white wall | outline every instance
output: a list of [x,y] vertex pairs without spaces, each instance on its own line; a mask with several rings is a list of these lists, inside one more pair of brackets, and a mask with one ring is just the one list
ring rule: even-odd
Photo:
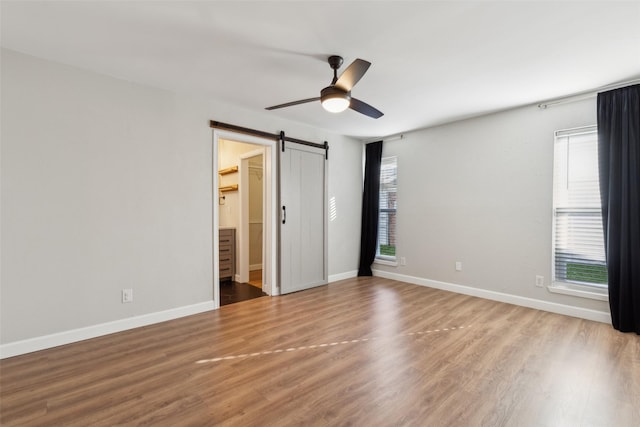
[[[536,300],[608,312],[607,302],[551,293],[545,288],[534,287],[535,275],[544,275],[547,285],[551,277],[552,195],[553,147],[555,130],[595,124],[595,98],[584,101],[555,106],[544,111],[532,106],[463,121],[406,134],[404,138],[383,143],[383,156],[396,155],[398,159],[398,236],[397,257],[406,257],[407,265],[397,267],[373,265],[382,274],[405,275],[418,284],[423,279]],[[463,271],[455,272],[455,261],[463,262]]]
[[[240,155],[262,148],[256,145],[225,140],[221,139],[219,143],[219,152],[218,165],[219,169],[223,169],[240,165]],[[224,192],[224,204],[219,206],[219,211],[220,215],[219,222],[219,227],[233,227],[237,229],[240,224],[240,200],[238,191]],[[219,184],[221,187],[234,184],[239,184],[240,177],[239,172],[220,176]]]
[[[126,319],[190,307],[209,307],[213,294],[212,245],[212,207],[217,195],[212,192],[212,132],[208,125],[211,119],[278,133],[280,129],[297,138],[330,143],[329,194],[339,200],[340,214],[329,226],[329,272],[333,276],[347,274],[357,268],[360,212],[360,178],[361,144],[356,140],[276,119],[271,113],[252,113],[200,97],[186,96],[132,83],[2,49],[2,161],[0,336],[3,356],[72,339],[77,328],[90,328],[85,337],[99,330],[98,325],[127,326]],[[134,289],[134,303],[121,304],[122,288]]]
[[249,210],[248,214],[249,224],[249,265],[251,270],[256,269],[262,269],[262,265],[263,229],[263,223],[264,203],[263,199],[264,185],[264,169],[263,167],[264,155],[259,155],[249,159],[248,162],[249,193],[248,197],[249,201]]
[[362,167],[362,145],[339,142],[330,144],[328,169],[329,207],[329,234],[328,247],[330,264],[329,265],[329,280],[332,281],[357,275],[359,261],[361,224],[363,176]]

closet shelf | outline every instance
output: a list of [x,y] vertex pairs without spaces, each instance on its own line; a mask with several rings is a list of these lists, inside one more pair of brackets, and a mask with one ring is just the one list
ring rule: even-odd
[[238,172],[238,165],[219,170],[218,172],[220,175],[224,175],[232,173]]
[[219,191],[222,192],[237,191],[238,189],[238,184],[234,184],[232,185],[224,186],[219,188]]

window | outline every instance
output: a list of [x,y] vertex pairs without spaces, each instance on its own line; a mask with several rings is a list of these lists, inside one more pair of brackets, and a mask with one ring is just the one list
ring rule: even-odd
[[564,282],[564,286],[594,290],[607,288],[607,274],[605,258],[598,171],[597,130],[595,126],[559,131],[555,135],[554,158],[554,247],[553,254],[554,282]]
[[376,254],[377,259],[392,261],[396,261],[396,215],[397,195],[396,191],[397,187],[397,157],[387,157],[382,159],[380,173],[379,202],[378,239]]

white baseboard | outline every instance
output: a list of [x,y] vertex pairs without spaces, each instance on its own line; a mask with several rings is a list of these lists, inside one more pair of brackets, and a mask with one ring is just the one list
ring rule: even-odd
[[16,356],[97,337],[179,318],[212,310],[214,309],[214,301],[208,301],[195,304],[114,321],[91,326],[48,335],[0,345],[0,359]]
[[381,277],[414,284],[482,298],[526,307],[584,319],[611,324],[611,313],[545,301],[493,291],[461,285],[437,281],[379,270],[373,270],[374,276]]
[[262,270],[262,263],[258,264],[250,264],[249,266],[249,270],[252,271],[258,270]]
[[352,278],[357,277],[358,270],[354,270],[350,271],[336,274],[332,275],[329,275],[328,280],[329,283]]

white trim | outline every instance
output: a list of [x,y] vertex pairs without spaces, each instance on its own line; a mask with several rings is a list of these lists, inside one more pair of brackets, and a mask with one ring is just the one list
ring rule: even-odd
[[477,288],[467,286],[432,280],[378,270],[373,270],[374,276],[386,278],[414,284],[453,292],[507,303],[550,312],[605,323],[611,323],[611,318],[610,313],[591,309],[583,308],[545,301]]
[[219,192],[218,159],[218,154],[220,134],[215,128],[212,135],[212,195],[215,199],[212,198],[212,259],[213,281],[213,293],[214,309],[220,309],[220,288],[219,281],[220,281],[219,270],[219,197],[221,193]]
[[554,133],[555,138],[560,138],[569,136],[584,135],[584,134],[597,133],[597,125],[589,125],[571,128],[566,129],[556,130]]
[[395,258],[391,259],[387,259],[381,258],[376,257],[373,263],[375,264],[391,266],[396,267],[398,266],[398,262]]
[[262,265],[261,263],[259,264],[250,264],[249,267],[249,271],[261,270],[262,269]]
[[147,314],[66,331],[0,345],[0,359],[11,357],[72,343],[132,329],[205,312],[215,309],[213,300],[195,304]]
[[330,275],[328,277],[328,282],[330,283],[353,278],[357,277],[357,270],[351,270],[353,271],[349,271],[341,273]]
[[547,288],[550,292],[574,296],[604,301],[609,301],[607,290],[594,287],[584,286],[569,283],[555,282],[553,284],[548,286]]

